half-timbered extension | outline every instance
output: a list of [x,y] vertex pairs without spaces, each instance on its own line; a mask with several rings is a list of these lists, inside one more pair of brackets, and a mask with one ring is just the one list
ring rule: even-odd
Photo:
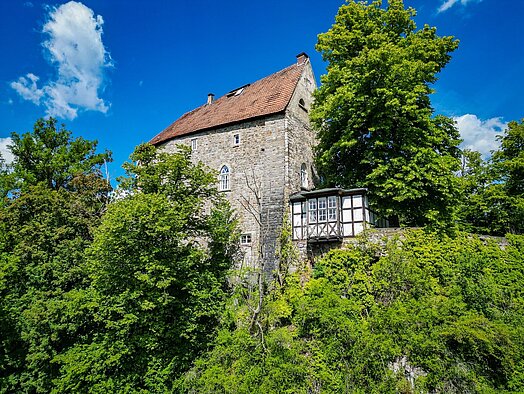
[[380,224],[372,211],[368,207],[367,189],[362,188],[354,189],[329,188],[310,191],[303,191],[293,194],[290,198],[293,239],[306,241],[310,243],[336,241],[341,241],[345,238],[356,236],[366,228]]

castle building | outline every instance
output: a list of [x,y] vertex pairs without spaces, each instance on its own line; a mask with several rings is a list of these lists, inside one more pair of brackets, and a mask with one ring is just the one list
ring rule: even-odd
[[240,242],[247,264],[261,256],[269,264],[265,267],[269,272],[275,259],[274,255],[284,216],[288,212],[293,228],[293,238],[303,251],[317,243],[337,241],[356,235],[373,219],[367,207],[366,189],[347,190],[333,189],[314,190],[316,175],[314,168],[315,133],[310,127],[308,114],[313,98],[312,93],[317,87],[308,54],[300,53],[293,65],[257,81],[237,88],[215,100],[212,94],[208,95],[207,103],[185,114],[149,141],[159,148],[168,151],[176,151],[178,143],[192,147],[192,160],[202,162],[218,172],[218,189],[225,194],[238,215],[240,227],[242,232]]

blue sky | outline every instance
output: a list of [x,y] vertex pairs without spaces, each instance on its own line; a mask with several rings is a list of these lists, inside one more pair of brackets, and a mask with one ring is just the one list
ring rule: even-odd
[[[109,169],[112,178],[122,174],[121,166],[137,144],[149,140],[184,113],[204,103],[209,92],[220,96],[237,87],[256,80],[293,63],[298,52],[309,53],[318,81],[326,66],[314,48],[317,34],[328,31],[342,0],[288,0],[256,2],[247,1],[87,0],[81,2],[4,0],[0,4],[3,21],[0,25],[0,51],[3,55],[0,64],[0,151],[9,159],[5,151],[10,133],[30,131],[36,119],[50,114],[58,117],[75,135],[99,141],[99,148],[112,150],[114,160]],[[439,77],[432,100],[435,112],[454,117],[464,138],[464,146],[478,149],[486,155],[496,147],[495,135],[501,132],[507,122],[524,118],[524,25],[521,20],[524,10],[524,0],[405,0],[405,4],[418,10],[416,21],[419,27],[426,23],[437,28],[439,35],[454,35],[461,45]]]

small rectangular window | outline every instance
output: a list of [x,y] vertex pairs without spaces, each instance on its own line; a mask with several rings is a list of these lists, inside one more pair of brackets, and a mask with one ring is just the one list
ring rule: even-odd
[[301,203],[301,219],[304,224],[305,224],[307,217],[307,210],[306,203],[305,201]]
[[251,234],[242,234],[240,240],[241,245],[251,245],[252,241],[252,237]]
[[239,145],[240,143],[240,135],[238,134],[234,134],[233,139],[234,146],[235,145]]
[[328,199],[328,221],[332,222],[337,220],[337,197],[335,196],[329,196]]
[[318,221],[321,222],[325,222],[327,217],[327,211],[326,198],[319,198],[318,201]]
[[197,141],[198,139],[197,138],[193,138],[192,140],[191,138],[191,147],[192,151],[196,151],[197,149],[198,144]]
[[308,201],[309,223],[316,223],[317,221],[317,201],[316,199],[312,199]]

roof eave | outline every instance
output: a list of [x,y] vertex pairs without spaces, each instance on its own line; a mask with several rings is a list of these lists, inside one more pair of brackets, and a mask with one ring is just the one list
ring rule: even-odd
[[[183,134],[170,137],[154,142],[153,141],[156,137],[148,142],[157,147],[162,144],[169,142],[169,141],[203,132],[235,125],[264,118],[281,114],[285,114],[288,107],[288,104],[284,109],[266,114],[247,118],[213,126],[198,129],[183,133]],[[157,135],[163,134],[162,132]]]

